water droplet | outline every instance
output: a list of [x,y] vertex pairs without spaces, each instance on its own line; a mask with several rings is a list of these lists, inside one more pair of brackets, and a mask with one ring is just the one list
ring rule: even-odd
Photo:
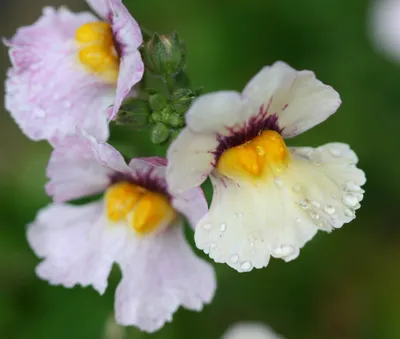
[[215,249],[217,247],[216,243],[211,243],[210,246],[211,249]]
[[361,187],[352,181],[348,181],[343,185],[343,189],[346,191],[353,192],[360,192],[362,191]]
[[243,215],[244,214],[240,212],[239,214],[238,212],[238,217],[242,217]]
[[325,206],[324,210],[327,214],[331,215],[336,212],[335,211],[335,210],[334,206],[330,205],[326,205],[328,206]]
[[203,251],[205,254],[209,254],[209,247],[205,247],[203,250]]
[[347,207],[344,211],[345,216],[350,217],[354,217],[354,213],[353,210],[352,210],[348,208]]
[[238,262],[239,260],[239,256],[235,254],[236,255],[232,255],[230,258],[230,262],[234,264]]
[[320,216],[318,216],[320,215],[312,211],[311,210],[309,214],[311,218],[318,220]]
[[315,161],[314,164],[318,166],[322,164],[321,163],[320,161]]
[[265,155],[265,149],[261,146],[257,146],[256,149],[258,155],[261,156]]
[[306,200],[302,200],[299,202],[300,206],[304,209],[307,209],[309,206],[308,202]]
[[318,208],[320,208],[320,203],[317,201],[313,200],[312,202],[312,206],[313,205]]
[[243,271],[247,271],[251,270],[252,266],[251,262],[247,261],[246,261],[242,263],[240,267]]
[[220,231],[223,232],[226,230],[226,223],[221,223],[219,229],[220,227]]
[[278,188],[282,188],[283,187],[283,183],[281,179],[277,177],[276,179],[275,177],[275,181],[274,179],[276,185]]
[[207,223],[203,225],[203,228],[207,230],[211,230],[212,228],[212,224],[211,223]]
[[339,149],[335,148],[331,148],[330,151],[331,155],[336,157],[340,157],[341,155],[341,151]]
[[299,223],[301,222],[301,218],[296,218],[296,222]]
[[250,245],[250,247],[254,247],[255,246],[254,242],[251,242]]
[[300,185],[297,184],[293,186],[293,190],[296,192],[300,192],[301,188]]
[[358,200],[356,196],[349,194],[345,194],[342,200],[345,205],[349,207],[353,207],[357,206],[358,202]]

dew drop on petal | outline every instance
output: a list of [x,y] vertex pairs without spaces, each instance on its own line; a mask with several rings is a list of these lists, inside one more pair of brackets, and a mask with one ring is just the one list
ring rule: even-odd
[[252,266],[251,262],[247,261],[246,261],[242,263],[240,267],[243,271],[247,271],[251,270]]
[[313,205],[318,208],[320,208],[320,203],[318,201],[314,200],[312,201],[312,205]]
[[309,204],[308,203],[306,200],[302,200],[299,202],[300,206],[304,209],[307,209]]
[[318,216],[320,215],[314,212],[312,210],[309,214],[312,219],[314,219],[318,220],[320,216]]
[[203,228],[207,230],[211,230],[212,228],[212,224],[211,223],[207,223],[203,225]]
[[209,247],[205,247],[203,250],[203,251],[205,254],[209,254]]
[[296,192],[300,192],[301,188],[300,185],[297,184],[293,186],[293,190]]
[[217,247],[216,243],[211,243],[210,246],[211,249],[215,249]]
[[230,257],[230,262],[234,264],[238,262],[239,260],[239,256],[235,254]]
[[346,191],[355,192],[360,192],[362,191],[361,187],[352,181],[348,181],[343,185],[343,189]]
[[274,179],[276,185],[278,188],[282,188],[283,187],[283,183],[281,179],[278,177],[276,179],[275,177],[275,181]]
[[342,200],[345,205],[349,207],[353,207],[357,206],[358,202],[358,200],[356,196],[350,194],[346,194],[343,196],[343,200]]
[[296,222],[299,223],[301,222],[301,218],[296,218]]
[[336,212],[335,211],[335,210],[334,206],[330,205],[328,205],[324,207],[324,211],[328,214],[331,215]]
[[354,217],[354,213],[353,210],[352,210],[348,208],[347,207],[344,211],[345,216],[350,217]]
[[220,228],[219,226],[221,232],[224,232],[226,229],[226,222],[225,224],[224,222],[220,224]]
[[335,148],[331,148],[330,151],[331,155],[336,157],[340,157],[341,155],[341,151],[339,149]]

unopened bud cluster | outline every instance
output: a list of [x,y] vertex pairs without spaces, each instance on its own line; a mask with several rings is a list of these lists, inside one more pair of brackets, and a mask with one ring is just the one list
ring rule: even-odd
[[200,94],[189,87],[189,82],[186,73],[184,72],[185,62],[185,47],[183,43],[176,32],[169,35],[161,35],[157,33],[152,34],[148,41],[145,42],[142,48],[143,59],[145,64],[146,76],[152,80],[161,80],[160,89],[156,90],[144,89],[146,99],[140,98],[133,98],[126,100],[120,108],[117,120],[118,124],[127,124],[137,128],[150,127],[150,135],[151,141],[155,144],[161,144],[175,137],[185,125],[184,115],[190,106],[193,100]]

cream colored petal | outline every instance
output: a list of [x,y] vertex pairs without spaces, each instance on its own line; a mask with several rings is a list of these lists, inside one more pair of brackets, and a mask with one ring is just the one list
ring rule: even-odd
[[199,134],[195,133],[186,127],[179,135],[175,141],[170,146],[167,155],[168,162],[166,178],[169,188],[172,193],[180,193],[202,184],[213,168],[214,156],[213,152],[217,149],[218,142],[215,135],[209,134]]
[[[288,65],[282,62],[277,62],[271,66],[263,68],[248,84],[243,92],[243,96],[253,100],[258,107],[264,106],[264,108],[269,106],[268,114],[277,114],[279,127],[283,129],[282,135],[285,137],[292,137],[301,133],[322,122],[335,112],[341,103],[339,95],[332,87],[323,84],[321,81],[317,80],[314,73],[310,71],[297,71]],[[256,110],[253,114],[258,114]]]

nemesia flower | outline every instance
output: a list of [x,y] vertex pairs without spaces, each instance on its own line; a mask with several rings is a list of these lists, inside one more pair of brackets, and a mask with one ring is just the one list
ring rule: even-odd
[[370,10],[369,27],[370,35],[377,49],[387,54],[387,55],[395,60],[400,61],[400,26],[399,22],[400,16],[400,0],[374,0]]
[[[39,211],[35,221],[28,226],[28,240],[35,253],[43,260],[36,269],[37,275],[51,284],[72,287],[76,285],[87,286],[91,285],[102,295],[107,287],[107,278],[114,262],[119,264],[122,272],[122,279],[117,288],[115,302],[116,322],[121,325],[134,325],[145,331],[155,331],[172,319],[172,315],[180,305],[188,309],[200,311],[204,304],[211,302],[216,286],[215,276],[212,266],[196,256],[185,239],[182,213],[193,227],[208,209],[202,190],[198,188],[174,196],[168,191],[164,177],[166,160],[158,157],[134,159],[127,165],[120,153],[108,144],[96,141],[92,136],[78,135],[65,137],[53,150],[47,171],[50,180],[46,190],[56,202]],[[99,193],[105,193],[99,201],[77,206],[64,203],[65,201]]]
[[284,338],[278,335],[269,327],[261,323],[251,322],[241,322],[233,325],[226,331],[222,337],[222,339],[282,339]]
[[284,63],[278,62],[271,66],[263,68],[247,85],[242,93],[224,91],[204,95],[197,99],[186,114],[187,126],[169,148],[168,157],[167,181],[172,192],[182,192],[199,185],[210,175],[214,190],[210,211],[200,221],[196,227],[195,236],[196,245],[217,262],[226,263],[241,273],[267,266],[270,256],[290,261],[298,256],[300,248],[320,230],[329,231],[355,219],[355,210],[359,208],[364,192],[360,186],[366,182],[364,172],[356,167],[357,157],[347,144],[331,143],[316,148],[304,147],[287,148],[283,139],[296,136],[324,120],[334,113],[341,103],[338,93],[316,79],[314,73],[309,71],[297,71]]
[[102,20],[88,12],[74,13],[65,8],[45,8],[39,20],[30,26],[19,28],[12,38],[4,41],[8,47],[12,65],[8,72],[5,101],[6,107],[25,134],[33,140],[51,139],[56,140],[69,133],[74,133],[76,126],[86,130],[99,139],[106,140],[109,134],[107,111],[110,119],[114,118],[124,98],[129,95],[134,84],[141,80],[143,73],[143,65],[138,48],[142,42],[142,35],[138,25],[120,0],[87,0]]

